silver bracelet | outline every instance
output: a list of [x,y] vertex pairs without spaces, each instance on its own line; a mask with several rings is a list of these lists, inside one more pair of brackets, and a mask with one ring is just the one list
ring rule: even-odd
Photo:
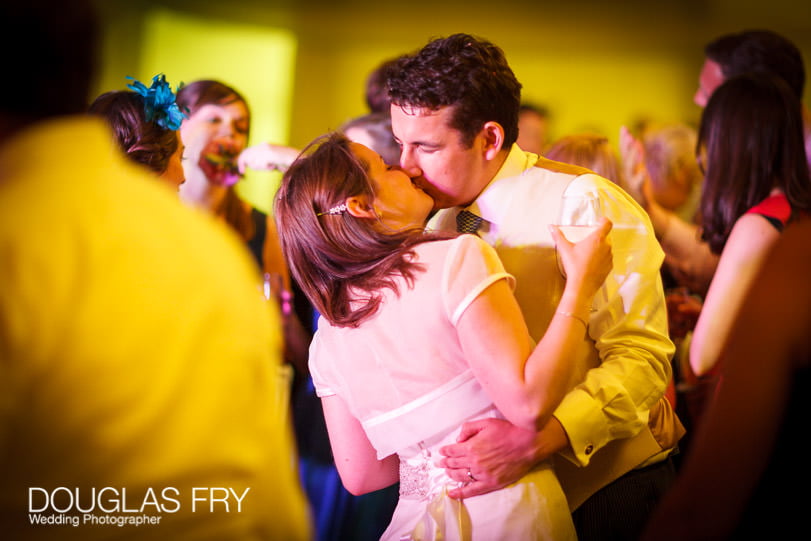
[[586,329],[588,328],[588,324],[587,321],[580,317],[572,313],[560,310],[556,312],[561,315],[573,318],[577,320],[583,324]]

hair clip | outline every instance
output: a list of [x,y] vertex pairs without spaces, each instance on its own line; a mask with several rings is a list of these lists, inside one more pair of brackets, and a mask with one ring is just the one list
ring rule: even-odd
[[[129,76],[125,77],[134,82],[126,86],[143,97],[147,122],[154,120],[162,128],[175,131],[179,129],[183,119],[189,117],[180,110],[175,100],[175,96],[163,73],[153,76],[152,85],[148,88],[142,83]],[[176,90],[180,89],[183,85],[181,83]]]
[[330,215],[338,215],[342,214],[347,211],[347,206],[345,202],[341,204],[333,207],[328,210],[329,211],[317,213],[317,216]]

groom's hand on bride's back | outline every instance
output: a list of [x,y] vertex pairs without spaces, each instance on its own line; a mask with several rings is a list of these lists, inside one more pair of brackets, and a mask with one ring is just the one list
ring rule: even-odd
[[439,450],[444,457],[439,462],[440,467],[445,467],[450,478],[465,484],[448,492],[452,498],[467,498],[500,489],[520,479],[537,463],[548,458],[569,444],[561,425],[554,418],[539,432],[532,431],[517,427],[506,421],[498,419],[486,419],[469,422],[464,424],[456,444],[445,446]]

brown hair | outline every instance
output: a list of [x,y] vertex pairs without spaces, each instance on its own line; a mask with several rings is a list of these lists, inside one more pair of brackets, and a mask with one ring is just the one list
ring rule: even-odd
[[421,228],[393,231],[376,219],[357,218],[340,208],[348,197],[365,196],[371,201],[375,195],[374,181],[368,175],[368,165],[352,153],[349,139],[337,132],[319,138],[310,144],[285,173],[275,203],[275,212],[282,249],[293,275],[312,304],[332,325],[356,327],[376,312],[382,299],[381,289],[389,288],[399,294],[396,278],[401,275],[410,286],[421,265],[412,261],[414,246],[420,243],[449,237],[443,234],[426,235]]
[[784,193],[794,213],[811,211],[811,183],[804,145],[801,104],[787,83],[778,77],[762,73],[753,73],[729,78],[713,92],[702,115],[698,136],[698,148],[706,148],[706,173],[700,207],[702,236],[714,253],[721,253],[735,223],[748,209],[764,200],[774,188],[780,188]]
[[365,89],[365,101],[371,113],[382,113],[389,114],[390,110],[390,101],[386,84],[388,74],[388,70],[395,68],[397,63],[398,58],[393,58],[381,62],[367,77]]
[[387,84],[391,103],[404,108],[424,108],[435,110],[446,106],[452,109],[450,127],[460,132],[464,143],[469,147],[486,122],[493,121],[498,122],[504,130],[503,148],[509,149],[517,138],[521,86],[510,67],[502,49],[490,42],[467,34],[455,34],[448,37],[433,40],[415,54],[401,57],[395,68],[389,70]]
[[[250,121],[250,110],[244,97],[234,88],[216,80],[199,80],[183,86],[178,91],[176,101],[181,110],[190,116],[203,106],[208,104],[225,105],[240,102],[244,104]],[[227,190],[226,194],[218,208],[214,209],[215,214],[222,216],[225,221],[238,232],[245,241],[249,241],[254,237],[256,230],[252,215],[252,207],[244,203],[237,193],[235,187],[231,186]]]
[[134,92],[122,90],[107,92],[97,97],[89,107],[88,112],[104,118],[112,130],[114,139],[123,152],[133,161],[145,165],[159,176],[167,170],[171,156],[176,152],[179,144],[176,131],[159,126],[155,121],[147,121],[143,96]]
[[741,32],[726,34],[717,38],[705,46],[705,57],[719,64],[725,79],[748,73],[758,72],[771,74],[782,78],[790,87],[798,99],[802,100],[805,83],[805,69],[801,51],[795,44],[786,38],[770,30],[750,29]]

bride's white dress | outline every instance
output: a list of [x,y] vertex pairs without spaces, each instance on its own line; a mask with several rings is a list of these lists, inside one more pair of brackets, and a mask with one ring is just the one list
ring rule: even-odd
[[396,453],[400,459],[400,500],[382,540],[552,540],[556,541],[576,539],[567,502],[550,465],[541,465],[512,485],[493,492],[459,501],[447,497],[447,490],[457,484],[435,463],[441,458],[438,448],[456,441],[464,421],[501,416],[472,373],[465,360],[454,326],[470,302],[494,281],[513,278],[506,273],[494,250],[476,236],[464,235],[456,239],[426,243],[417,246],[417,261],[424,264],[425,272],[418,273],[411,287],[400,281],[400,296],[388,291],[378,313],[358,328],[338,328],[321,319],[310,353],[310,367],[318,396],[339,395],[362,425],[379,459]]

